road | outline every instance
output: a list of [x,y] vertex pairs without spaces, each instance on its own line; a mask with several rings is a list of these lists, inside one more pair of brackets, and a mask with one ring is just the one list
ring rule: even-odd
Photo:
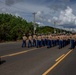
[[21,42],[10,42],[8,43],[0,43],[0,54],[2,62],[0,66],[0,75],[76,75],[76,48],[72,50],[69,49],[69,45],[61,49],[58,49],[57,45],[56,47],[53,47],[48,49],[47,47],[35,48],[36,47],[30,48],[21,48]]

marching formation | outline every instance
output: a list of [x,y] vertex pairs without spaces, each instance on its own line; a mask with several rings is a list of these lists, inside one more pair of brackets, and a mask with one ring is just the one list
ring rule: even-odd
[[26,47],[27,45],[28,48],[33,47],[37,47],[37,48],[45,46],[48,48],[55,47],[53,46],[58,46],[59,49],[64,47],[68,45],[69,43],[70,45],[70,49],[74,49],[74,48],[76,44],[76,34],[65,34],[67,35],[61,34],[51,34],[45,35],[43,34],[39,35],[41,34],[37,35],[36,36],[35,34],[31,36],[30,34],[29,37],[25,37],[27,36],[23,35],[22,47]]
[[[50,34],[46,35],[42,34],[43,35],[38,34],[40,35],[31,35],[33,36],[29,35],[29,37],[27,37],[24,35],[23,34],[22,47],[21,45],[22,49],[24,47],[32,48],[30,47],[37,47],[38,48],[46,46],[48,48],[50,48],[56,46],[60,49],[68,45],[70,45],[69,48],[70,49],[74,49],[76,45],[76,34],[65,34],[67,35],[61,34]],[[1,57],[0,59],[0,65],[1,63]]]

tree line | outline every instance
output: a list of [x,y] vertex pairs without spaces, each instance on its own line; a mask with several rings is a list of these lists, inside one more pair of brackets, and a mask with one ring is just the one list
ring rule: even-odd
[[29,32],[33,32],[33,26],[32,22],[28,22],[24,19],[18,16],[19,17],[14,16],[10,14],[2,14],[4,13],[0,14],[0,41],[4,41],[17,40],[22,38],[23,33],[28,34]]
[[[29,32],[32,36],[34,29],[34,27],[32,22],[28,22],[24,19],[18,16],[17,18],[16,16],[9,14],[2,14],[4,13],[0,14],[0,42],[5,41],[9,41],[18,40],[22,39],[23,34],[25,34],[27,37],[29,34]],[[38,33],[42,34],[40,33],[46,33],[47,34],[49,32],[53,33],[53,28],[48,26],[41,26],[40,28],[38,24],[36,24],[36,29],[37,27],[36,31],[37,35]]]

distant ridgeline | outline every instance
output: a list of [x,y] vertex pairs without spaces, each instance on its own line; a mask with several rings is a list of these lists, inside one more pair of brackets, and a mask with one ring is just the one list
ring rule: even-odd
[[[28,33],[33,34],[34,29],[33,24],[32,22],[28,22],[24,19],[18,16],[17,18],[16,16],[9,14],[0,14],[0,42],[5,41],[11,41],[18,40],[22,39],[23,34],[25,33],[27,37],[29,35],[30,34]],[[40,27],[38,26],[40,25],[36,24],[36,29],[37,27],[36,32],[37,33],[46,33],[46,34],[50,32],[53,33],[54,28],[48,26],[44,26]],[[56,30],[59,32],[59,29]]]

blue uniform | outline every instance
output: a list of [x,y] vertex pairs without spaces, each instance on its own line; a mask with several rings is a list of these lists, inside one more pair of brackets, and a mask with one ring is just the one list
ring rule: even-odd
[[63,42],[62,40],[59,40],[59,49],[62,48]]
[[52,41],[48,39],[47,42],[47,48],[51,48],[52,46]]
[[33,43],[32,40],[33,42],[32,36],[29,36],[28,41],[28,49],[30,46],[31,48],[33,44],[31,43]]
[[22,42],[22,47],[24,47],[25,46],[26,48],[26,40],[27,38],[24,34]]
[[28,48],[31,47],[32,47],[32,43],[31,40],[28,40]]
[[74,49],[75,45],[74,39],[71,39],[70,42],[70,49]]
[[37,42],[34,38],[33,41],[33,47],[37,46],[36,45],[36,41]]

